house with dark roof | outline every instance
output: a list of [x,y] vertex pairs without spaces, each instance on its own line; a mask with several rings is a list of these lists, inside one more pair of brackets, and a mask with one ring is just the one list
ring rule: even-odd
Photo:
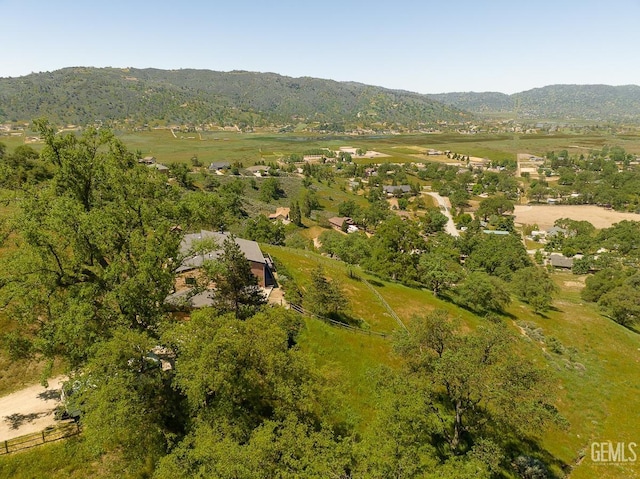
[[208,166],[209,171],[217,171],[227,169],[231,166],[229,162],[212,162],[209,167]]
[[[202,267],[205,261],[216,260],[222,252],[222,246],[225,240],[230,237],[229,233],[202,230],[198,233],[189,234],[185,235],[180,246],[180,253],[186,257],[176,271],[177,273],[181,273],[198,269]],[[269,267],[266,259],[257,242],[236,237],[235,242],[250,263],[252,273],[257,277],[259,285],[263,287],[273,285],[274,283],[273,276]],[[195,247],[197,243],[203,240],[211,240],[220,247],[217,249],[201,253],[197,252]]]
[[553,253],[549,256],[549,262],[554,268],[571,269],[573,265],[574,258],[567,257],[561,254]]
[[[193,287],[204,279],[202,268],[207,261],[215,261],[223,252],[222,246],[225,240],[230,237],[229,233],[201,230],[200,232],[185,235],[180,246],[180,252],[183,259],[181,264],[176,270],[176,277],[174,291],[167,299],[167,303],[174,305],[182,304],[192,308],[200,308],[212,305],[210,293],[216,286],[212,284],[202,291],[193,295]],[[271,263],[268,258],[264,256],[257,242],[240,238],[235,238],[235,242],[247,259],[251,267],[251,271],[258,281],[258,286],[265,288],[275,285]],[[203,247],[199,248],[199,242],[203,242]]]
[[358,227],[354,223],[352,219],[348,217],[333,217],[328,219],[329,224],[336,230],[343,232],[352,233],[358,231]]
[[345,223],[348,225],[354,224],[351,218],[347,217],[333,217],[328,219],[329,224],[335,229],[339,231],[342,231],[343,226]]
[[411,192],[411,187],[408,185],[388,185],[383,187],[383,191],[389,196],[400,195],[407,194]]

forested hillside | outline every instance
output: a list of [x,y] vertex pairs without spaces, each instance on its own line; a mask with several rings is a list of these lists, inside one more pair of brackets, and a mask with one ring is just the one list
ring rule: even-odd
[[494,92],[476,93],[446,93],[427,96],[433,99],[453,107],[479,114],[513,113],[522,119],[548,119],[567,120],[576,119],[596,121],[617,120],[627,120],[636,121],[640,119],[640,86],[634,85],[619,86],[597,85],[552,85],[509,95]]
[[55,123],[89,124],[98,121],[129,120],[136,125],[155,121],[178,124],[194,124],[213,123],[221,126],[238,124],[249,126],[272,124],[281,125],[308,121],[326,123],[326,129],[339,130],[347,126],[369,126],[375,124],[396,124],[411,128],[439,120],[456,121],[467,119],[469,115],[419,94],[359,84],[312,78],[292,78],[270,73],[256,73],[243,71],[219,72],[204,70],[180,70],[93,68],[67,68],[58,71],[32,74],[22,78],[0,78],[0,121],[29,120],[45,116]]

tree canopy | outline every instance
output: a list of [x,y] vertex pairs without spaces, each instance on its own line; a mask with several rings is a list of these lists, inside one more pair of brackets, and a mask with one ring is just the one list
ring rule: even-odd
[[173,285],[172,259],[177,257],[180,235],[174,228],[174,206],[179,197],[160,175],[138,165],[134,158],[110,132],[88,129],[81,137],[56,135],[46,122],[37,122],[45,143],[41,158],[50,166],[53,176],[51,180],[28,187],[17,204],[19,211],[10,225],[17,250],[3,259],[1,296],[13,315],[23,323],[32,325],[35,337],[31,347],[47,356],[62,355],[73,364],[79,364],[88,357],[97,342],[109,338],[115,329],[122,327],[134,330],[151,330],[156,327],[164,312],[162,303]]
[[252,273],[251,265],[235,240],[235,236],[231,235],[224,239],[222,247],[222,253],[214,260],[205,262],[204,266],[207,279],[216,286],[210,293],[215,307],[220,313],[233,312],[236,318],[247,318],[253,315],[261,305],[265,303],[265,299],[258,286],[258,278]]

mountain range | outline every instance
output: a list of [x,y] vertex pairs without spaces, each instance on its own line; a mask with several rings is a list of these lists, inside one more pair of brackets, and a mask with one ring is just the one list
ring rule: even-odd
[[601,85],[552,85],[509,95],[495,92],[475,93],[449,93],[426,95],[432,99],[447,105],[479,115],[491,115],[506,114],[515,116],[518,120],[553,120],[564,121],[579,120],[596,122],[605,121],[627,121],[638,122],[640,118],[640,86],[634,85],[617,86]]
[[281,125],[312,122],[326,123],[334,129],[350,125],[398,124],[409,128],[439,121],[466,121],[471,115],[420,94],[386,89],[352,82],[340,82],[306,77],[292,78],[271,73],[257,73],[244,71],[218,72],[206,70],[182,70],[87,68],[74,67],[43,73],[35,73],[19,78],[0,78],[0,121],[25,120],[45,116],[58,123],[86,124],[98,121],[127,120],[137,124],[155,121],[182,124],[215,123],[221,125],[241,124],[250,126],[273,124]]
[[457,123],[489,117],[514,117],[519,120],[590,121],[596,122],[609,121],[637,122],[640,118],[640,86],[574,85],[554,85],[509,95],[498,92],[425,94],[389,89],[352,82],[342,82],[308,77],[292,78],[276,74],[243,71],[221,72],[189,69],[175,70],[72,67],[51,72],[37,73],[15,78],[0,78],[0,121],[27,121],[43,116],[58,124],[84,124],[109,121],[127,122],[138,125],[156,122],[160,124],[196,124],[239,125],[245,127],[312,123],[326,129],[337,130],[354,127],[386,127],[423,128],[442,122]]

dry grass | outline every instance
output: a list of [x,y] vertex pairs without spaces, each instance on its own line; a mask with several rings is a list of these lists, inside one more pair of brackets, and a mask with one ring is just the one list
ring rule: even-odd
[[611,226],[615,223],[625,220],[640,221],[640,215],[633,213],[629,213],[619,212],[592,205],[515,205],[515,222],[519,224],[536,224],[542,229],[547,229],[553,226],[556,220],[563,218],[568,218],[579,221],[583,220],[588,221],[598,229],[606,228]]

